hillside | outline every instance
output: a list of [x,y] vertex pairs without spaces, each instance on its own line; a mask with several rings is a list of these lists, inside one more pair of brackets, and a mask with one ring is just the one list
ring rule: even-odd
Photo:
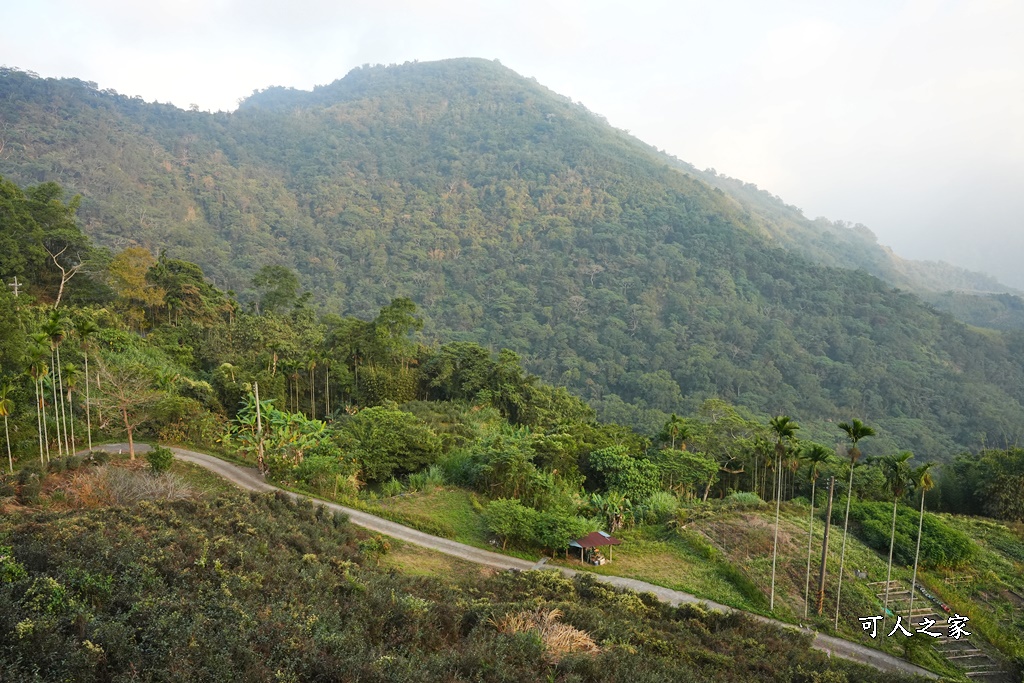
[[863,272],[819,266],[765,227],[781,220],[692,174],[570,101],[496,64],[477,59],[364,69],[310,93],[274,88],[252,95],[234,114],[191,112],[104,92],[77,81],[44,80],[8,70],[0,78],[0,117],[10,123],[0,173],[22,185],[54,179],[83,197],[79,214],[86,231],[101,244],[117,248],[136,244],[198,262],[217,284],[253,299],[250,280],[261,265],[290,266],[325,310],[368,317],[397,295],[413,298],[424,317],[424,341],[471,340],[520,352],[530,370],[587,398],[604,416],[654,432],[671,412],[693,412],[707,396],[721,396],[755,413],[798,414],[810,434],[835,441],[833,423],[857,414],[885,430],[877,448],[909,448],[937,459],[978,443],[1014,443],[1024,432],[1023,335],[977,332]]
[[0,520],[0,671],[12,680],[59,681],[270,680],[471,681],[817,681],[823,672],[835,683],[911,680],[895,674],[885,674],[810,650],[806,635],[767,627],[741,615],[723,615],[692,607],[672,608],[651,597],[617,591],[582,576],[573,581],[548,572],[422,576],[429,562],[418,561],[414,571],[395,571],[386,539],[357,530],[343,517],[305,503],[296,505],[282,495],[205,494],[179,477],[173,495],[148,495],[131,502],[110,497],[116,478],[119,493],[151,489],[152,473],[83,464],[70,475],[63,475],[35,505],[8,508]]

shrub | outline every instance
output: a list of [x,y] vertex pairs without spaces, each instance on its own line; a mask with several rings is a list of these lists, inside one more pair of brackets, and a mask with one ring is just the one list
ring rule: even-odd
[[759,507],[765,504],[758,494],[754,492],[734,492],[725,498],[726,504],[739,508],[744,508]]
[[409,491],[426,491],[444,486],[445,482],[444,472],[440,466],[435,464],[425,470],[409,475],[407,483]]
[[521,504],[518,500],[510,499],[499,499],[490,502],[484,510],[484,519],[488,529],[502,540],[502,547],[504,550],[510,540],[514,544],[527,542],[532,538],[537,512]]
[[146,455],[147,460],[153,473],[158,475],[169,471],[174,461],[174,456],[172,451],[168,448],[161,446],[156,446],[149,451]]
[[395,496],[401,494],[404,490],[404,486],[401,481],[393,478],[381,484],[381,494],[387,497]]
[[678,498],[672,493],[665,491],[657,491],[650,496],[643,505],[644,521],[651,523],[662,523],[675,517],[679,504]]

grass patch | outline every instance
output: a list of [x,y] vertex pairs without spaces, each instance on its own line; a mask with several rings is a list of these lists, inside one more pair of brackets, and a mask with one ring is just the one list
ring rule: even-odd
[[684,591],[711,600],[743,609],[755,609],[749,598],[700,550],[679,536],[668,533],[657,527],[645,527],[620,531],[614,534],[624,542],[614,548],[612,558],[608,564],[597,567],[580,564],[578,560],[566,562],[563,557],[556,560],[558,564],[601,574],[620,576],[641,580],[671,589]]
[[380,510],[390,514],[389,519],[406,523],[418,529],[436,528],[444,532],[437,535],[478,547],[489,547],[489,535],[483,517],[473,504],[473,494],[463,489],[449,488],[434,488],[427,491],[405,494],[366,502],[367,511]]
[[494,575],[497,570],[479,565],[429,549],[399,541],[393,541],[391,551],[381,558],[380,566],[385,569],[393,569],[410,576],[430,577],[460,583]]

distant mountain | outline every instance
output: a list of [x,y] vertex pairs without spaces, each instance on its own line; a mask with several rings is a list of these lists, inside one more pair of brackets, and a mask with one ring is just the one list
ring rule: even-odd
[[337,82],[306,92],[277,87],[253,94],[233,114],[192,112],[101,91],[82,81],[39,79],[13,70],[0,71],[0,119],[9,123],[0,173],[24,185],[53,179],[83,195],[81,214],[87,232],[114,248],[137,244],[199,262],[218,284],[245,293],[254,270],[268,262],[295,268],[316,299],[329,309],[368,316],[396,295],[410,296],[421,306],[428,340],[471,339],[520,351],[532,371],[583,394],[606,416],[651,429],[670,412],[692,410],[706,397],[719,396],[761,413],[790,413],[821,439],[835,440],[835,421],[861,416],[888,434],[876,447],[910,447],[940,457],[970,444],[1013,442],[1024,433],[1024,334],[975,331],[868,273],[907,290],[932,291],[943,281],[971,291],[1007,291],[996,283],[941,265],[918,265],[898,259],[861,229],[812,220],[755,187],[688,167],[611,127],[601,117],[494,62],[470,59],[357,69]]

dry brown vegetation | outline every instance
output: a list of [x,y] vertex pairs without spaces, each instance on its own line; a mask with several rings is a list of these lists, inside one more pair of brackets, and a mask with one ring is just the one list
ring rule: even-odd
[[539,608],[534,611],[523,611],[507,614],[499,618],[492,618],[491,622],[498,631],[505,634],[520,633],[532,633],[538,635],[543,647],[545,659],[554,664],[569,654],[598,654],[600,650],[589,634],[574,627],[559,621],[563,613],[557,608],[549,610]]

